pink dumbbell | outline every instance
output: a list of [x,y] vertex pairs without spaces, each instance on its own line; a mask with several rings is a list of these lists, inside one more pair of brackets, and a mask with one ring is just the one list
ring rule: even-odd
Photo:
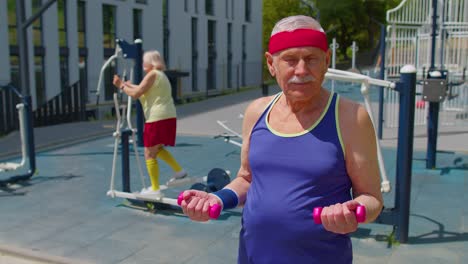
[[[221,210],[221,206],[217,204],[213,204],[215,205],[210,206],[209,211],[209,217],[212,219],[216,219],[220,216]],[[180,207],[183,200],[184,200],[183,193],[184,192],[181,192],[178,197],[177,202]]]
[[[365,206],[361,205],[360,205],[356,207],[355,213],[357,222],[360,223],[365,222],[366,218],[366,210]],[[320,224],[322,223],[321,219],[322,207],[315,207],[313,211],[313,217],[314,221],[316,224]]]

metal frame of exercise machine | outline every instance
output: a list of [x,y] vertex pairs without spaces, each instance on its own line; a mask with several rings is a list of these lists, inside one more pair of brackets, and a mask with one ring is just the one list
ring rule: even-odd
[[[116,130],[113,134],[115,139],[114,144],[114,151],[110,187],[107,195],[113,198],[117,197],[129,199],[131,201],[139,201],[155,203],[159,203],[177,206],[177,198],[159,197],[148,195],[143,195],[138,192],[132,192],[130,188],[130,165],[129,161],[130,151],[129,147],[130,137],[132,138],[135,155],[138,169],[143,188],[146,188],[144,177],[139,155],[136,136],[140,137],[143,134],[136,131],[142,131],[143,128],[134,129],[131,122],[132,102],[132,98],[128,97],[127,105],[120,105],[117,93],[113,95],[115,111],[117,119]],[[142,48],[142,42],[138,38],[133,45],[121,39],[116,39],[116,49],[115,54],[108,59],[101,68],[97,91],[98,98],[102,85],[104,70],[116,60],[120,60],[125,63],[127,59],[133,60],[132,66],[136,71],[135,77],[133,73],[133,69],[129,70],[130,79],[135,83],[141,82]],[[161,192],[174,187],[208,182],[210,173],[208,176],[198,177],[187,177],[180,179],[171,179],[165,184],[160,185]],[[122,177],[122,191],[115,190],[115,179],[119,141],[121,149]],[[124,66],[123,77],[125,79],[127,74],[127,70]],[[137,106],[137,124],[138,122],[138,112],[140,111]],[[225,174],[229,175],[228,170]]]

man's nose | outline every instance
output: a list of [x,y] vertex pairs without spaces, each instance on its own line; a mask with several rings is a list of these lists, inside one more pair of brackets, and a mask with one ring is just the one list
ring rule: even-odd
[[300,59],[296,65],[295,70],[295,74],[296,76],[300,76],[307,75],[308,68],[306,62],[302,59]]

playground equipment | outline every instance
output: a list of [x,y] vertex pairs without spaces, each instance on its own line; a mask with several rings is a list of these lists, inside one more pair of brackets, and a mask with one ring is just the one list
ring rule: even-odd
[[26,151],[25,136],[25,132],[24,111],[24,104],[21,103],[16,105],[17,111],[18,109],[19,129],[20,134],[21,150],[22,158],[20,162],[18,163],[8,162],[4,163],[0,163],[0,172],[16,170],[21,168],[25,165],[27,157]]
[[[132,98],[127,96],[127,104],[120,104],[118,94],[114,92],[113,97],[116,117],[117,119],[116,130],[113,134],[114,139],[114,147],[112,169],[110,185],[107,195],[113,198],[117,197],[129,199],[131,201],[143,201],[149,203],[156,203],[177,206],[177,199],[162,196],[158,197],[149,195],[143,195],[138,192],[132,192],[130,189],[130,164],[129,160],[130,152],[129,147],[130,137],[132,140],[134,153],[142,187],[146,188],[145,182],[138,149],[136,135],[139,130],[133,128],[131,119],[132,107]],[[97,91],[98,97],[102,86],[102,77],[106,68],[115,61],[123,62],[123,78],[126,79],[127,75],[134,83],[139,81],[134,79],[133,68],[137,69],[141,68],[142,55],[141,44],[141,40],[135,40],[135,44],[130,44],[121,39],[116,39],[116,53],[108,59],[101,68]],[[187,177],[180,179],[171,178],[167,183],[160,186],[162,191],[178,186],[194,184],[192,188],[202,189],[208,191],[216,191],[222,188],[230,182],[230,172],[217,168],[213,168],[205,177]],[[115,190],[115,181],[117,160],[119,149],[119,143],[121,150],[122,176],[122,191]],[[129,58],[133,61],[130,63],[126,62]]]
[[26,165],[27,159],[29,164],[29,170],[24,174],[16,175],[12,176],[5,180],[0,180],[0,183],[10,183],[18,181],[28,180],[35,172],[36,168],[35,155],[34,138],[32,122],[31,96],[24,96],[14,87],[10,83],[5,86],[0,86],[0,92],[4,91],[16,95],[20,99],[21,103],[17,104],[16,107],[18,111],[19,128],[21,144],[21,161],[17,163],[12,162],[0,163],[0,173],[5,172],[10,172],[22,169]]
[[[26,147],[24,153],[22,147],[23,157],[27,155],[29,160],[29,170],[24,174],[12,176],[4,182],[10,183],[13,182],[27,180],[35,173],[36,167],[35,150],[32,117],[32,102],[30,93],[30,89],[28,53],[28,35],[27,31],[28,27],[32,25],[35,20],[42,16],[42,14],[57,0],[49,0],[36,11],[31,17],[27,18],[25,15],[25,1],[16,0],[17,15],[16,20],[18,51],[19,63],[19,86],[22,92],[21,94],[16,88],[11,85],[7,85],[1,89],[9,89],[23,101],[24,113],[23,117],[24,122],[23,126],[24,130],[24,137],[21,144],[25,144]],[[22,160],[19,165],[4,166],[9,170],[12,168],[18,169],[24,165]],[[3,82],[0,86],[4,86]]]
[[[351,72],[347,72],[330,69],[326,74],[326,78],[337,80],[352,82],[361,83],[361,92],[364,96],[364,100],[365,106],[375,127],[375,124],[370,106],[368,91],[371,85],[379,86],[399,92],[399,121],[398,134],[397,157],[395,191],[395,208],[385,208],[375,222],[383,224],[392,225],[394,228],[397,240],[403,243],[408,241],[409,214],[411,191],[412,164],[413,150],[414,124],[415,95],[416,79],[416,70],[414,66],[410,65],[405,65],[401,70],[399,82],[392,82],[381,80],[371,78],[367,76]],[[379,166],[382,176],[382,192],[385,189],[388,182],[384,176],[385,170],[383,166],[383,162],[378,139],[377,144],[379,159]]]
[[[451,126],[463,125],[464,117],[468,111],[468,85],[465,81],[465,72],[468,65],[468,0],[460,0],[440,1],[434,0],[404,0],[394,9],[387,11],[387,21],[389,25],[384,33],[389,32],[386,41],[386,51],[383,57],[387,63],[384,67],[386,79],[395,79],[399,77],[400,68],[407,64],[415,65],[421,85],[417,86],[416,125],[427,125],[427,131],[428,139],[427,144],[426,167],[430,169],[435,168],[436,160],[438,125]],[[398,108],[397,95],[391,91],[386,91],[385,126],[390,127],[397,127]],[[379,127],[382,127],[383,113],[379,119]],[[441,74],[434,75],[437,71]],[[423,104],[422,100],[428,102]],[[439,123],[439,114],[441,118]]]
[[[330,43],[330,48],[332,51],[332,57],[331,68],[335,69],[336,67],[336,52],[339,47],[339,45],[336,41],[336,38],[333,38],[331,45]],[[331,92],[334,92],[335,90],[335,82],[333,79],[331,82]]]
[[226,125],[226,121],[223,121],[217,120],[218,125],[219,125],[224,128],[227,132],[220,135],[215,136],[215,138],[218,138],[223,137],[225,141],[226,142],[230,143],[239,147],[242,147],[242,143],[232,139],[233,138],[237,138],[242,139],[242,135],[239,133],[230,128]]
[[352,43],[351,49],[352,53],[352,60],[351,71],[358,73],[359,73],[359,71],[356,66],[356,54],[359,49],[359,48],[354,40]]

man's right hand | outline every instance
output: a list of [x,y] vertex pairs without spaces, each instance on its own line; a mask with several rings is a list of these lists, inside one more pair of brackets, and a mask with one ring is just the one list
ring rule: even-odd
[[185,215],[187,215],[191,220],[196,221],[208,221],[210,218],[209,213],[210,207],[216,204],[220,206],[222,205],[221,200],[216,196],[203,191],[193,190],[187,190],[183,192],[183,197],[182,201],[180,205]]

